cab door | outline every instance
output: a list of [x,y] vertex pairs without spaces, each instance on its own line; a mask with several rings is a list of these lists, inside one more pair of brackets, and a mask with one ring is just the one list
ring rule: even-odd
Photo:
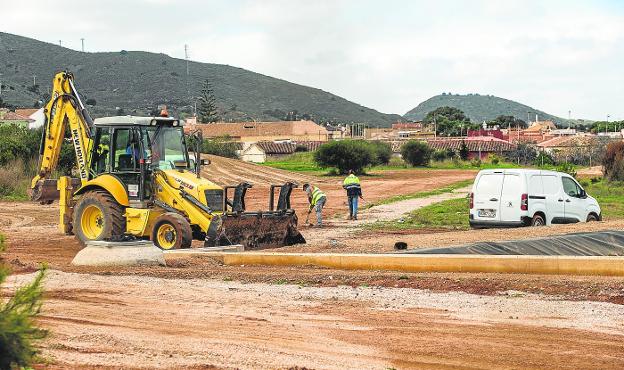
[[562,185],[560,178],[553,174],[542,174],[543,191],[545,199],[546,211],[546,220],[547,224],[556,223],[561,223],[565,220],[564,195]]
[[586,218],[585,211],[586,213],[585,200],[581,198],[581,190],[580,185],[577,184],[575,180],[570,177],[562,176],[562,183],[564,191],[564,210],[566,222],[572,223],[575,222],[585,221]]
[[111,173],[119,178],[125,186],[128,193],[129,200],[140,200],[142,191],[141,177],[141,162],[143,159],[143,155],[140,143],[140,133],[136,128],[130,127],[117,127],[113,129],[112,161],[112,166]]

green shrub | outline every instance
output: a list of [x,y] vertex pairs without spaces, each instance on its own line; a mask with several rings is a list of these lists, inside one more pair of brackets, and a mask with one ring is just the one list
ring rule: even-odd
[[314,160],[319,166],[324,168],[333,167],[337,169],[340,174],[347,173],[350,169],[357,173],[362,173],[365,168],[377,163],[377,151],[370,143],[362,140],[343,140],[341,141],[332,141],[322,144],[314,154]]
[[573,177],[576,177],[577,173],[575,168],[572,164],[568,163],[562,163],[564,164],[560,164],[557,168],[557,171],[560,172],[566,173]]
[[494,154],[493,153],[490,157],[490,162],[494,165],[498,165],[500,163],[501,159],[498,155]]
[[232,158],[238,158],[236,151],[237,151],[237,147],[236,143],[227,140],[223,138],[217,138],[213,139],[204,139],[201,148],[202,153],[214,155],[223,157]]
[[8,163],[18,159],[26,160],[31,158],[35,158],[38,154],[40,138],[41,138],[41,129],[35,130],[30,130],[24,127],[15,125],[8,125],[0,125],[0,166],[4,166]]
[[482,164],[482,163],[481,159],[477,158],[473,158],[470,162],[471,166],[474,167],[480,168]]
[[388,164],[388,166],[393,167],[401,167],[405,168],[406,167],[406,163],[403,159],[399,157],[393,156],[390,160]]
[[[33,321],[35,316],[40,312],[42,293],[42,283],[45,273],[45,265],[39,272],[33,282],[17,289],[11,298],[4,302],[0,301],[0,369],[10,369],[18,367],[26,367],[32,364],[36,351],[33,346],[33,341],[44,338],[48,332],[36,327]],[[0,265],[0,286],[4,282],[8,274],[6,266]],[[0,234],[0,253],[5,250],[4,236]]]
[[413,140],[410,140],[403,145],[401,149],[402,156],[404,160],[408,163],[413,166],[425,166],[429,164],[431,157],[432,151],[430,147],[425,142]]
[[541,167],[544,166],[551,166],[555,164],[555,160],[553,158],[550,154],[541,151],[533,161],[534,165]]
[[447,150],[434,150],[432,154],[432,159],[437,162],[440,162],[445,160],[448,158],[448,154]]
[[392,157],[392,151],[391,146],[387,143],[379,141],[370,141],[372,142],[367,142],[368,144],[374,152],[374,161],[373,165],[387,165]]

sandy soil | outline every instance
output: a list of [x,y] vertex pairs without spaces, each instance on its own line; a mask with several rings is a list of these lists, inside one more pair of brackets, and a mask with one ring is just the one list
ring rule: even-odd
[[[447,368],[561,368],[577,369],[584,368],[616,369],[624,367],[624,306],[605,303],[549,300],[542,296],[510,291],[487,297],[456,292],[436,293],[410,289],[357,287],[309,287],[293,285],[246,284],[202,279],[165,279],[131,276],[96,276],[51,271],[46,281],[47,298],[40,322],[52,330],[52,335],[43,345],[43,355],[58,366],[108,366],[128,368],[143,367],[158,368],[212,366],[223,368],[268,369],[302,367],[320,369]],[[20,283],[30,279],[32,275],[11,277],[11,283]]]

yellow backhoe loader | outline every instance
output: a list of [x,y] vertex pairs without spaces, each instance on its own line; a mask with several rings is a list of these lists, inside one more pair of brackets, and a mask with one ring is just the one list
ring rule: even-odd
[[[30,198],[45,204],[59,198],[60,214],[60,227],[63,232],[75,235],[83,243],[100,240],[121,241],[136,238],[152,240],[155,245],[163,249],[189,248],[193,239],[203,240],[206,247],[234,244],[242,244],[248,249],[306,243],[297,229],[297,217],[290,205],[290,193],[297,184],[289,183],[270,186],[269,211],[249,212],[245,211],[245,193],[251,185],[246,183],[233,186],[221,187],[206,179],[200,177],[201,166],[209,164],[199,156],[200,135],[194,133],[194,158],[190,158],[181,121],[162,114],[158,117],[119,116],[91,119],[82,102],[69,72],[60,72],[54,76],[52,95],[45,107],[45,119],[40,150],[39,171],[31,183]],[[51,176],[57,165],[66,130],[75,150],[78,178],[64,176],[55,181]]]

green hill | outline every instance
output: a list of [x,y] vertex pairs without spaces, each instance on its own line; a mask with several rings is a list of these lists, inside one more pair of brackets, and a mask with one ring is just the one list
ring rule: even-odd
[[544,112],[523,104],[510,100],[490,95],[484,95],[472,94],[464,95],[442,94],[433,97],[421,103],[416,107],[405,114],[404,117],[410,120],[422,120],[428,112],[432,111],[439,107],[448,106],[457,108],[461,110],[474,122],[480,122],[492,120],[500,115],[511,115],[524,121],[527,121],[527,112],[532,112],[530,116],[531,121],[535,121],[535,114],[538,114],[540,120],[550,120],[561,126],[568,125],[568,120],[548,114]]
[[[349,101],[325,91],[292,83],[239,68],[226,65],[193,62],[189,63],[190,77],[187,84],[185,60],[173,58],[163,54],[135,51],[85,53],[28,38],[0,32],[0,78],[3,84],[2,97],[6,103],[31,108],[35,102],[46,98],[55,72],[66,69],[75,73],[77,86],[85,99],[95,99],[96,105],[88,109],[95,116],[115,114],[117,106],[127,114],[147,114],[160,104],[166,104],[175,115],[191,114],[193,110],[194,99],[189,97],[198,97],[203,81],[207,78],[212,84],[222,116],[225,120],[282,120],[289,111],[297,111],[300,118],[306,115],[318,122],[357,122],[386,126],[395,121],[402,119],[399,115],[385,114]],[[36,86],[33,86],[33,76],[36,76]]]

